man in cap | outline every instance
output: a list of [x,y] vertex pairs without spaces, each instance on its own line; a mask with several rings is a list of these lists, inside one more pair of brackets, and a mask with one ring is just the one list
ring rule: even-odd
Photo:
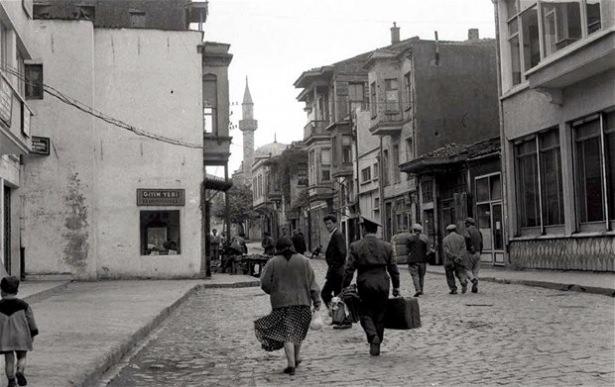
[[463,263],[463,259],[466,249],[464,237],[456,233],[456,224],[451,224],[446,227],[448,234],[443,240],[444,260],[443,259],[447,283],[450,289],[450,294],[457,294],[457,288],[454,276],[456,275],[462,287],[462,293],[467,292],[467,282],[465,274],[465,267]]
[[427,257],[430,250],[428,237],[422,233],[423,227],[419,224],[414,224],[412,227],[413,235],[409,238],[407,243],[408,251],[408,266],[413,282],[415,290],[414,297],[418,297],[423,294],[424,286],[424,279],[426,271]]
[[385,309],[390,289],[389,276],[393,286],[393,296],[398,296],[400,283],[399,271],[393,255],[392,245],[379,239],[376,234],[379,223],[363,217],[361,221],[364,237],[360,240],[353,242],[350,246],[350,251],[344,275],[343,287],[350,286],[355,270],[357,271],[357,288],[361,301],[359,309],[360,321],[370,345],[370,355],[377,357],[380,353],[380,346],[383,340]]
[[478,275],[480,267],[480,258],[483,248],[483,237],[479,230],[476,228],[474,219],[469,217],[465,221],[465,227],[466,229],[464,235],[466,246],[466,274],[468,278],[472,283],[472,287],[471,291],[474,293],[478,293]]

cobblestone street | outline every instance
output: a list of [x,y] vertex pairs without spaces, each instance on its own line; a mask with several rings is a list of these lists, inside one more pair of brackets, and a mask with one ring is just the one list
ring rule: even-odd
[[[566,385],[613,385],[615,381],[614,322],[615,316],[614,299],[606,296],[567,292],[516,285],[481,283],[479,294],[448,295],[444,276],[428,274],[426,281],[426,294],[420,298],[423,327],[410,331],[386,331],[382,355],[378,358],[371,357],[359,324],[348,330],[338,331],[329,326],[320,331],[310,331],[302,349],[304,361],[293,377],[280,373],[285,366],[283,351],[268,353],[262,351],[254,335],[252,321],[270,311],[269,298],[258,288],[204,289],[193,295],[168,318],[148,343],[111,382],[109,386],[193,386],[216,385],[457,385],[461,384]],[[402,295],[407,296],[414,292],[406,267],[402,266]],[[325,262],[312,261],[321,283],[324,276]]]

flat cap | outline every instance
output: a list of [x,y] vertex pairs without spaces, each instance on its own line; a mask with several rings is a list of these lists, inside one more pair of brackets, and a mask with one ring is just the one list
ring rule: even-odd
[[468,224],[474,225],[476,224],[474,219],[470,217],[469,217],[465,219],[465,223]]
[[446,227],[447,232],[448,231],[455,231],[457,228],[455,224],[451,224]]
[[423,231],[423,227],[420,224],[416,223],[412,225],[412,229],[414,230]]

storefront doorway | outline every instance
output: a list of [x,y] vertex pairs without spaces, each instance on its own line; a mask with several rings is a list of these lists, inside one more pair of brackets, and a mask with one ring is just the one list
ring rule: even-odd
[[503,225],[502,202],[501,174],[499,172],[491,174],[475,177],[476,217],[477,225],[483,237],[483,252],[481,256],[481,261],[490,263],[494,265],[504,265]]

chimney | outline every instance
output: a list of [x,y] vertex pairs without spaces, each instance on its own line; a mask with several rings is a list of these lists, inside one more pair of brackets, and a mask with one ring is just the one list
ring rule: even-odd
[[479,29],[475,28],[472,28],[468,30],[468,40],[479,40]]
[[394,22],[393,25],[390,30],[391,32],[391,44],[399,43],[400,41],[400,28],[396,26],[396,22]]

